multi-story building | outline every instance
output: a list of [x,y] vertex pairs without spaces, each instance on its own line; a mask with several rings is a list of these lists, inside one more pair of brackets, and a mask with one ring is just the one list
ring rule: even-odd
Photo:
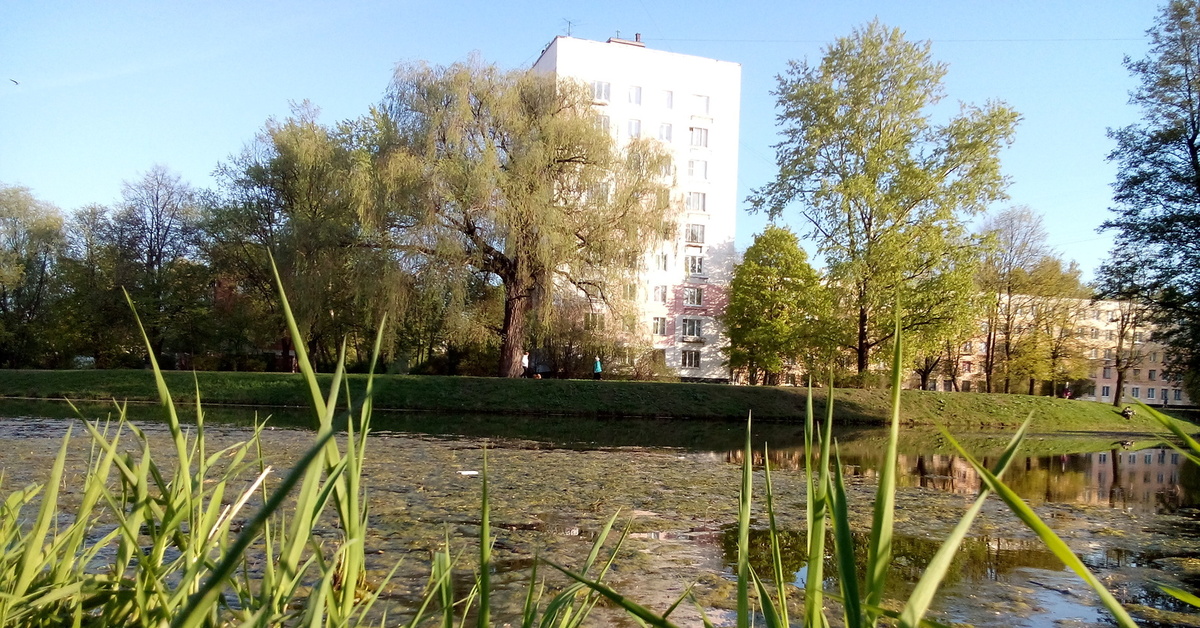
[[[1131,403],[1135,400],[1154,406],[1191,405],[1191,401],[1180,381],[1166,376],[1164,370],[1168,348],[1153,340],[1154,329],[1145,316],[1132,311],[1132,304],[1120,301],[1103,300],[1099,301],[1079,301],[1073,305],[1071,351],[1083,353],[1078,357],[1087,360],[1088,375],[1073,383],[1072,397],[1112,403],[1117,385],[1118,356],[1126,368],[1121,397]],[[933,382],[933,388],[942,390],[985,391],[985,365],[987,358],[986,330],[982,330],[980,337],[964,343],[957,357],[956,377],[944,376]],[[1039,302],[1037,298],[1025,299],[1015,314],[1018,330],[1022,329],[1021,322],[1032,319]],[[1017,383],[1016,392],[1026,392],[1021,383]],[[998,392],[997,383],[993,381],[993,390]]]
[[618,144],[640,137],[656,138],[668,149],[675,162],[669,173],[672,200],[679,208],[677,237],[654,246],[647,255],[637,296],[641,325],[667,364],[686,380],[727,380],[730,376],[721,353],[724,337],[718,319],[727,304],[727,290],[735,261],[734,238],[736,217],[741,68],[739,64],[647,48],[638,35],[633,41],[613,38],[602,42],[559,36],[550,42],[532,68],[536,70],[581,81],[592,87],[594,105]]

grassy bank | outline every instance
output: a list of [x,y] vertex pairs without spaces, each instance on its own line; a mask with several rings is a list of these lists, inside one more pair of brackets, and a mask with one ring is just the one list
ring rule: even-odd
[[[510,380],[489,378],[417,376],[383,376],[375,379],[375,408],[430,412],[733,419],[743,420],[751,410],[757,419],[801,421],[806,399],[804,389],[668,383],[564,380]],[[902,421],[917,425],[945,424],[955,430],[1012,427],[1034,412],[1033,432],[1110,431],[1115,432],[1160,431],[1149,417],[1139,415],[1127,422],[1109,404],[1018,395],[904,391],[902,398]],[[152,374],[138,370],[50,371],[14,370],[0,372],[0,397],[88,400],[156,400]],[[196,374],[204,403],[276,406],[295,406],[306,402],[307,390],[300,375],[272,373],[201,372]],[[890,408],[887,391],[840,389],[835,392],[836,419],[845,423],[885,423]],[[178,401],[192,401],[192,372],[163,373]],[[356,398],[365,381],[365,376],[349,376]],[[813,401],[819,412],[824,410],[825,390],[816,390]]]

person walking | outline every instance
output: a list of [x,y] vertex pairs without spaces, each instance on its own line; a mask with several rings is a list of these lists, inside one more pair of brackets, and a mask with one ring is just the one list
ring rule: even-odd
[[522,378],[530,378],[531,376],[530,359],[529,352],[525,351],[522,356],[521,362],[522,370]]
[[602,365],[599,356],[596,356],[595,358],[593,370],[593,380],[601,380],[602,370]]

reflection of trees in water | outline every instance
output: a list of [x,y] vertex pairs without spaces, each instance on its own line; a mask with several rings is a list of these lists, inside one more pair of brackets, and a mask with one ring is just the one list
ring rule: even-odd
[[[960,582],[972,583],[999,580],[1016,568],[1034,568],[1057,571],[1065,567],[1038,539],[1010,539],[985,536],[965,539],[954,559],[944,582],[944,587]],[[905,596],[918,579],[941,544],[941,540],[898,535],[893,538],[892,576],[889,580],[889,596]],[[808,563],[806,533],[795,530],[781,530],[779,534],[784,573],[797,575],[797,580],[802,579],[800,573]],[[750,532],[750,564],[761,575],[773,573],[769,531],[755,529]],[[737,549],[737,527],[729,527],[722,536],[722,546],[726,562],[731,566],[736,565]],[[857,569],[861,578],[865,568],[868,533],[855,533],[854,540],[860,551],[856,554]],[[834,586],[838,572],[831,553],[823,566],[830,579],[826,586]],[[832,547],[832,536],[827,539],[827,547]]]
[[[1200,469],[1171,449],[1156,448],[1133,452],[1118,450],[1080,454],[1027,457],[1014,461],[1004,476],[1005,481],[1022,497],[1035,505],[1043,503],[1082,503],[1152,512],[1174,510],[1182,506],[1200,504]],[[898,486],[930,488],[947,492],[971,495],[980,491],[981,482],[971,465],[958,455],[902,453],[898,455]],[[847,476],[874,477],[883,459],[883,452],[844,452],[841,459]],[[800,471],[805,468],[804,448],[790,448],[770,451],[771,468]],[[742,450],[725,452],[724,459],[733,464],[742,464]],[[760,467],[764,462],[762,450],[753,452],[753,464]],[[995,460],[985,457],[983,463],[991,467]]]

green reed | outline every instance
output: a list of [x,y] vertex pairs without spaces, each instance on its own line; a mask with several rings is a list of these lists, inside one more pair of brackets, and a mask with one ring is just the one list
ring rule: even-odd
[[[832,431],[832,400],[828,404],[823,426],[816,423],[811,402],[807,405],[805,419],[806,474],[806,526],[809,558],[802,625],[808,628],[827,628],[829,621],[824,598],[831,597],[841,603],[844,626],[875,627],[886,617],[888,623],[905,627],[938,626],[924,617],[958,549],[988,497],[994,493],[1024,522],[1063,563],[1074,571],[1097,592],[1103,604],[1122,628],[1135,625],[1126,611],[1064,543],[1021,499],[999,479],[1015,456],[1032,418],[1032,414],[1021,424],[992,470],[984,467],[946,435],[979,474],[985,486],[940,546],[900,611],[884,609],[885,587],[890,568],[895,504],[903,343],[897,322],[891,368],[892,408],[888,444],[879,474],[864,572],[861,582],[856,568],[858,548],[854,545],[842,466]],[[763,471],[775,591],[771,591],[749,564],[749,532],[753,500],[751,427],[748,419],[739,502],[737,580],[737,627],[757,625],[756,614],[767,628],[784,628],[790,626],[780,544],[775,525],[775,505],[769,463],[765,454]],[[658,615],[615,591],[576,574],[568,574],[605,596],[645,624],[666,628],[676,626],[669,619],[670,611]],[[830,526],[833,539],[832,558],[838,568],[839,595],[824,593],[825,539]],[[1175,423],[1163,416],[1159,420],[1191,447],[1193,459],[1200,463],[1200,444],[1185,436]],[[1167,591],[1183,599],[1200,603],[1200,598],[1180,591]],[[758,609],[751,607],[750,589],[757,593]],[[705,626],[712,625],[705,616]]]

